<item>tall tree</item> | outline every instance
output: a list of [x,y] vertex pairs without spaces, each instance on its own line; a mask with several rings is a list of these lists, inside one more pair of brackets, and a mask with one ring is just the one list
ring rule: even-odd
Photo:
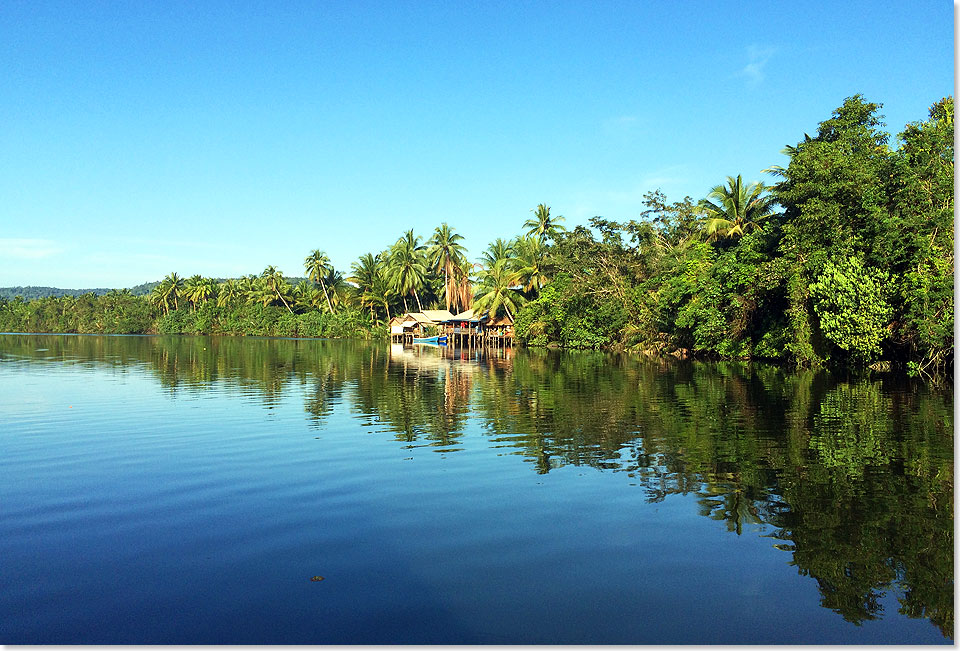
[[877,292],[850,301],[835,293],[850,285],[839,283],[820,284],[820,293],[811,294],[811,285],[823,275],[829,263],[836,267],[862,270],[863,277],[871,277],[881,268],[883,256],[876,255],[875,243],[879,241],[889,213],[889,182],[893,175],[892,158],[882,120],[877,113],[882,105],[865,101],[861,95],[854,95],[834,111],[831,118],[820,123],[818,133],[812,138],[807,137],[793,148],[789,164],[780,174],[783,178],[775,187],[775,199],[784,209],[783,238],[779,247],[784,260],[788,299],[789,341],[787,349],[799,363],[818,364],[832,357],[838,346],[861,360],[868,359],[874,348],[859,350],[847,347],[850,341],[873,341],[863,333],[848,331],[843,340],[835,340],[820,327],[818,313],[830,314],[830,318],[839,322],[855,322],[836,310],[845,305],[854,310],[861,301],[877,302],[875,313],[885,314],[884,297]]
[[346,279],[356,284],[361,305],[368,306],[370,310],[372,323],[378,323],[374,307],[382,300],[378,295],[378,284],[382,282],[382,274],[376,257],[371,253],[364,253],[351,266],[352,275]]
[[314,282],[319,282],[326,300],[329,311],[333,314],[334,310],[329,297],[324,279],[332,268],[329,257],[322,251],[318,250],[314,250],[304,259],[304,265],[309,279]]
[[530,211],[534,213],[534,218],[528,220],[524,223],[524,227],[528,229],[526,234],[529,236],[535,236],[544,244],[546,240],[554,238],[557,234],[566,229],[557,222],[564,221],[564,217],[560,215],[554,216],[550,216],[550,207],[541,203],[534,209]]
[[512,320],[518,309],[525,301],[524,297],[513,288],[519,283],[518,274],[509,268],[509,259],[500,259],[491,268],[481,270],[479,277],[479,285],[473,304],[474,314],[480,314],[488,310],[491,317],[496,316],[502,308]]
[[500,260],[510,260],[513,255],[513,248],[514,242],[505,240],[502,238],[497,238],[494,242],[490,243],[485,251],[481,253],[480,263],[483,268],[488,269],[492,269]]
[[284,285],[287,285],[282,273],[274,266],[270,265],[262,272],[261,277],[263,278],[266,288],[279,299],[292,315],[293,311],[280,290],[285,289]]
[[217,293],[217,305],[220,307],[225,307],[232,304],[241,294],[240,284],[237,280],[229,279],[220,284]]
[[539,291],[548,281],[544,268],[544,260],[546,252],[546,247],[541,239],[530,236],[519,238],[514,245],[516,267],[518,279],[526,291]]
[[444,276],[444,294],[446,310],[449,310],[456,297],[457,283],[456,272],[458,267],[465,257],[465,248],[459,242],[464,239],[461,235],[454,233],[447,224],[443,223],[435,231],[428,243],[429,247],[427,251],[429,266],[438,272],[442,269]]
[[170,272],[161,283],[166,301],[169,303],[170,299],[173,298],[174,309],[179,309],[178,300],[182,294],[184,287],[184,280],[175,272]]
[[403,297],[405,310],[409,311],[406,299],[407,295],[412,294],[416,299],[419,311],[423,310],[418,291],[424,287],[428,271],[425,254],[425,248],[420,242],[421,238],[412,234],[414,230],[410,229],[391,247],[389,257],[388,270],[388,279],[395,291]]

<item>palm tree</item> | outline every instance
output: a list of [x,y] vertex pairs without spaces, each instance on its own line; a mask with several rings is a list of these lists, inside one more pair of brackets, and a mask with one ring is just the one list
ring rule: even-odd
[[413,294],[417,302],[419,312],[423,310],[417,289],[422,289],[425,284],[428,271],[424,253],[424,246],[420,244],[420,237],[415,237],[411,228],[390,249],[387,271],[388,279],[394,290],[403,297],[405,310],[409,311],[406,299],[407,294]]
[[543,264],[545,256],[545,245],[539,238],[529,236],[518,238],[514,245],[515,257],[515,266],[519,281],[524,287],[525,291],[540,290],[548,281],[543,268]]
[[334,310],[329,298],[324,280],[324,278],[332,268],[329,257],[323,251],[315,250],[304,260],[305,269],[311,281],[320,283],[330,312],[333,314]]
[[240,292],[245,298],[245,303],[250,304],[260,302],[260,291],[263,284],[262,279],[258,276],[254,274],[249,274],[239,279],[238,284],[238,288]]
[[154,287],[149,296],[150,303],[159,310],[162,306],[165,315],[169,313],[169,306],[164,283],[160,282]]
[[327,275],[324,280],[326,286],[328,290],[329,299],[335,307],[349,306],[354,288],[344,279],[342,273],[330,267]]
[[220,284],[217,294],[217,305],[220,307],[224,307],[234,302],[234,300],[240,296],[241,292],[240,286],[238,281],[231,279],[229,279]]
[[709,241],[721,238],[740,238],[748,231],[760,229],[759,222],[773,214],[772,206],[775,200],[769,195],[763,196],[768,187],[758,182],[743,186],[741,174],[735,178],[727,176],[727,185],[717,185],[710,192],[707,199],[702,200],[699,207],[707,217],[703,226]]
[[281,272],[270,264],[262,273],[260,277],[264,279],[265,286],[271,293],[277,296],[292,315],[293,311],[281,293],[281,288],[287,284]]
[[352,274],[347,280],[356,284],[358,291],[361,306],[369,306],[371,315],[372,323],[377,323],[374,307],[380,300],[374,289],[381,276],[380,268],[376,257],[370,253],[365,253],[351,265]]
[[536,236],[543,244],[548,239],[554,238],[558,233],[564,231],[564,227],[556,223],[565,220],[564,216],[558,215],[552,218],[549,207],[541,203],[533,210],[535,217],[526,221],[523,226],[528,229],[527,236]]
[[512,320],[513,315],[526,300],[512,288],[518,283],[518,274],[509,268],[507,259],[501,259],[491,267],[482,270],[479,275],[479,288],[473,302],[474,313],[479,314],[488,310],[491,318],[496,316],[502,307]]
[[454,300],[461,310],[466,308],[472,303],[473,291],[473,284],[470,277],[474,265],[465,258],[453,269],[454,285]]
[[192,297],[196,304],[203,303],[209,300],[217,294],[217,284],[212,278],[202,278],[193,292],[193,296]]
[[513,242],[508,242],[502,238],[498,238],[488,246],[487,250],[481,254],[481,266],[486,269],[491,269],[501,260],[508,260],[512,258],[513,252]]
[[174,303],[174,309],[179,309],[178,299],[182,292],[184,287],[183,279],[175,272],[170,272],[161,283],[163,290],[163,295],[168,305],[171,296]]
[[195,311],[197,302],[197,293],[202,283],[203,279],[201,275],[196,274],[188,278],[184,283],[183,296],[190,302],[192,310]]
[[315,289],[307,280],[302,280],[292,289],[292,294],[294,299],[294,303],[298,308],[305,311],[310,309],[314,306],[313,301],[314,296],[320,296],[320,292]]
[[456,292],[456,284],[455,272],[457,267],[465,256],[465,248],[459,243],[464,237],[454,233],[446,223],[442,223],[435,231],[428,243],[430,247],[427,252],[430,268],[438,272],[442,269],[444,274],[444,284],[445,306],[448,311],[451,305],[453,296]]

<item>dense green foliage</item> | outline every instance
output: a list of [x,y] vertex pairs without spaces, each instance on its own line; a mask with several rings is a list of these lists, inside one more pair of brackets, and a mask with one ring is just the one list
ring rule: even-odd
[[934,377],[953,370],[953,98],[942,99],[931,108],[928,120],[907,125],[892,149],[877,112],[881,107],[854,95],[821,124],[818,133],[786,149],[790,165],[769,170],[781,179],[776,185],[745,184],[739,176],[715,187],[705,200],[668,203],[662,192],[647,193],[642,219],[619,223],[598,217],[568,233],[558,233],[542,266],[552,280],[527,302],[517,317],[517,336],[528,344],[587,348],[618,347],[642,352],[708,356],[731,359],[768,358],[809,366],[864,367],[882,360],[912,372]]
[[273,267],[240,279],[181,278],[176,272],[149,286],[149,311],[129,297],[101,299],[89,294],[69,300],[0,303],[0,329],[75,332],[184,332],[343,336],[368,334],[397,313],[445,308],[456,313],[467,308],[515,319],[517,341],[533,346],[625,349],[645,354],[777,360],[802,366],[867,367],[879,362],[930,378],[941,378],[953,371],[953,244],[954,98],[934,103],[927,120],[906,125],[892,148],[876,105],[857,95],[845,100],[815,133],[785,149],[789,165],[763,170],[779,178],[774,186],[730,176],[698,202],[689,197],[671,204],[660,191],[648,192],[639,219],[618,222],[598,217],[567,231],[545,203],[536,207],[516,238],[494,240],[473,265],[468,261],[461,237],[444,222],[427,241],[410,229],[380,253],[364,253],[344,278],[322,250],[313,250],[304,261],[305,278],[292,280]]
[[113,291],[101,296],[87,294],[77,297],[51,297],[28,301],[17,298],[12,301],[0,300],[0,332],[39,332],[129,334],[202,334],[298,337],[368,337],[384,333],[383,328],[374,327],[367,314],[355,308],[348,308],[335,313],[324,313],[314,310],[300,310],[293,312],[274,305],[240,302],[230,305],[218,305],[215,301],[207,300],[192,307],[187,305],[164,312],[152,305],[147,298],[134,296],[127,291]]

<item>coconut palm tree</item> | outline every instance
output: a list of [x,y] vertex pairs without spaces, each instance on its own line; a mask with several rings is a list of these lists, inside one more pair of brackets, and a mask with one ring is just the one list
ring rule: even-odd
[[462,311],[472,304],[473,290],[473,284],[471,280],[471,275],[474,265],[465,258],[453,269],[454,301]]
[[160,282],[151,291],[149,297],[150,302],[154,307],[158,309],[162,308],[165,315],[169,313],[169,304],[164,283]]
[[394,290],[403,297],[405,310],[409,311],[406,299],[407,295],[412,294],[416,299],[419,311],[423,310],[418,291],[425,286],[428,269],[425,255],[424,246],[420,244],[421,237],[413,235],[413,230],[409,229],[390,249],[387,271],[387,277]]
[[539,238],[529,236],[518,238],[513,246],[515,255],[514,264],[518,277],[519,282],[524,286],[525,291],[540,290],[548,281],[543,266],[546,250],[546,246]]
[[197,302],[195,296],[198,289],[201,286],[203,279],[201,275],[195,274],[184,281],[183,295],[191,305],[191,309],[195,311]]
[[365,253],[351,265],[352,275],[346,279],[356,284],[361,306],[369,306],[372,322],[377,323],[377,319],[374,308],[381,300],[374,288],[382,280],[380,266],[376,257],[370,253]]
[[716,185],[710,192],[707,199],[701,200],[700,207],[706,217],[703,227],[710,241],[722,238],[740,238],[749,231],[760,229],[760,222],[773,214],[772,206],[775,200],[769,195],[765,195],[767,188],[764,184],[757,182],[744,186],[741,175],[735,178],[728,176],[726,185]]
[[218,285],[216,293],[216,303],[218,307],[225,307],[232,304],[240,297],[241,293],[239,282],[233,279],[227,279]]
[[509,268],[509,259],[500,259],[492,267],[483,269],[479,274],[479,287],[473,302],[474,314],[480,314],[488,310],[492,318],[496,316],[502,308],[511,319],[525,301],[524,297],[513,288],[519,283],[518,274]]
[[498,238],[488,246],[487,250],[481,254],[481,266],[485,269],[492,269],[500,260],[510,260],[513,255],[513,242],[505,240],[502,238]]
[[354,289],[343,277],[342,273],[330,267],[328,273],[324,279],[324,283],[327,288],[330,301],[335,308],[346,307],[350,305]]
[[553,216],[550,215],[550,207],[540,203],[536,209],[531,210],[535,215],[533,219],[529,219],[524,223],[524,227],[528,228],[527,235],[537,237],[541,243],[545,243],[547,239],[552,239],[560,232],[565,231],[564,227],[556,223],[566,219],[561,215]]
[[264,281],[265,287],[271,294],[275,294],[281,301],[292,315],[293,311],[282,294],[280,289],[286,289],[283,285],[288,285],[285,280],[282,273],[274,266],[270,265],[262,272],[261,277]]
[[302,280],[292,289],[293,303],[300,310],[306,310],[311,308],[311,294],[315,292],[319,294],[311,284],[306,280]]
[[164,295],[168,305],[172,298],[174,305],[174,309],[179,309],[178,300],[181,295],[184,288],[184,280],[175,272],[170,272],[161,283]]
[[192,292],[192,298],[195,304],[199,304],[204,303],[217,295],[218,288],[216,281],[210,278],[202,278]]
[[323,251],[315,250],[305,258],[304,263],[308,277],[311,281],[320,283],[330,312],[334,312],[333,306],[330,301],[326,286],[323,279],[332,268],[329,257]]
[[442,223],[435,231],[428,243],[429,247],[427,251],[428,261],[431,269],[438,272],[442,269],[444,276],[444,293],[446,310],[449,310],[456,291],[456,283],[455,272],[457,267],[465,256],[465,249],[459,242],[464,239],[461,235],[454,233],[446,223]]

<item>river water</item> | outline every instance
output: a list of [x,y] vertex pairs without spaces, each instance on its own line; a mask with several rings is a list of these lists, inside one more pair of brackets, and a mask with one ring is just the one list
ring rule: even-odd
[[364,342],[245,338],[0,335],[0,644],[585,643],[600,644],[953,643],[953,392],[895,379],[850,378],[748,365],[642,361],[629,356],[537,350],[479,352]]

